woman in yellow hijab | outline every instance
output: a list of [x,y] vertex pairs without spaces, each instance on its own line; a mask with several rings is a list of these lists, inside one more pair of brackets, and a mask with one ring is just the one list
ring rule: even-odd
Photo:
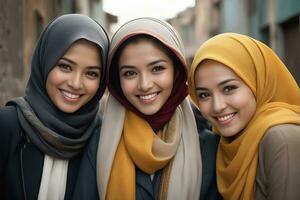
[[250,199],[265,199],[280,200],[284,199],[293,200],[300,199],[300,158],[300,94],[298,85],[283,63],[271,49],[262,43],[248,36],[232,33],[226,33],[215,36],[204,43],[197,52],[193,61],[189,75],[189,91],[192,99],[202,113],[204,117],[212,123],[214,131],[221,136],[217,154],[217,183],[219,191],[225,200]]

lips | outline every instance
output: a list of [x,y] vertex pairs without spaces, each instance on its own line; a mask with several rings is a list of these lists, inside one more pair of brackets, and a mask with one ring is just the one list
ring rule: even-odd
[[156,93],[153,93],[145,95],[137,95],[138,98],[144,103],[149,103],[156,99],[157,95],[158,97],[159,92],[154,92]]
[[233,119],[236,113],[230,113],[230,114],[219,116],[215,117],[215,118],[219,124],[225,125],[231,122]]
[[82,95],[69,92],[64,90],[60,90],[63,97],[68,101],[74,102],[78,100]]

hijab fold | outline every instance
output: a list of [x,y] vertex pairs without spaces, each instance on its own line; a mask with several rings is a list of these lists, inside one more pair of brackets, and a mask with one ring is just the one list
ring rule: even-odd
[[[30,140],[42,150],[46,154],[60,158],[70,158],[77,154],[90,136],[92,131],[96,126],[96,116],[98,111],[99,101],[103,94],[106,86],[105,73],[106,61],[109,45],[109,40],[107,35],[103,28],[96,22],[90,18],[86,16],[78,14],[66,14],[55,19],[49,23],[40,37],[33,55],[31,69],[31,73],[26,88],[24,99],[16,99],[8,102],[7,105],[16,105],[18,112],[18,116],[22,129],[27,133]],[[52,102],[48,95],[46,88],[46,81],[49,73],[58,61],[73,43],[81,39],[87,40],[95,44],[99,47],[101,58],[101,70],[100,85],[96,94],[90,101],[77,111],[73,113],[65,113],[58,109]],[[37,125],[44,128],[37,128]]]
[[[192,100],[197,104],[197,100],[195,82],[195,72],[200,63],[206,59],[210,59],[225,64],[245,82],[252,91],[255,96],[257,105],[255,114],[243,130],[237,139],[230,140],[225,137],[221,137],[217,155],[217,182],[219,190],[225,200],[240,199],[249,200],[254,198],[255,190],[255,180],[258,161],[258,151],[260,142],[268,129],[274,126],[282,124],[300,124],[300,93],[298,85],[286,67],[272,50],[264,44],[250,37],[244,35],[233,33],[226,33],[215,36],[204,43],[199,49],[196,54],[190,70],[189,79],[189,90]],[[219,131],[214,128],[217,133]]]

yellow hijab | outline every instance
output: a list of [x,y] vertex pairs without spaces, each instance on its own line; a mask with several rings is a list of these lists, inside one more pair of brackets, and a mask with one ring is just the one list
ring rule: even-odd
[[217,61],[226,65],[238,75],[249,87],[255,95],[257,103],[257,108],[253,117],[237,139],[233,141],[228,141],[225,137],[221,137],[217,155],[217,180],[218,188],[223,198],[232,200],[239,199],[253,199],[255,191],[255,180],[258,161],[258,150],[260,142],[268,129],[273,126],[281,124],[300,124],[300,94],[299,87],[290,73],[282,62],[272,50],[264,44],[248,36],[232,33],[226,33],[215,36],[204,43],[197,52],[192,64],[189,75],[189,91],[192,99],[197,105],[197,100],[195,84],[195,72],[197,67],[203,60],[208,59]]

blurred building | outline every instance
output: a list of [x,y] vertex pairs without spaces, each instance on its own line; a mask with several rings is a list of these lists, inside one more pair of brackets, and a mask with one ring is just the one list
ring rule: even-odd
[[188,60],[192,60],[194,53],[205,40],[219,33],[228,32],[235,32],[245,34],[253,37],[264,42],[274,50],[284,62],[300,86],[300,9],[300,0],[268,0],[264,1],[256,0],[195,0],[195,8],[189,8],[179,14],[174,18],[168,20],[181,34],[184,41]]
[[30,73],[31,59],[33,52],[35,46],[40,34],[48,22],[57,16],[66,13],[81,13],[90,16],[101,24],[110,34],[111,30],[111,24],[117,22],[117,17],[103,11],[103,4],[102,0],[21,0],[1,0],[0,3],[0,92],[0,106],[3,106],[6,101],[14,97],[24,95],[25,87]]

